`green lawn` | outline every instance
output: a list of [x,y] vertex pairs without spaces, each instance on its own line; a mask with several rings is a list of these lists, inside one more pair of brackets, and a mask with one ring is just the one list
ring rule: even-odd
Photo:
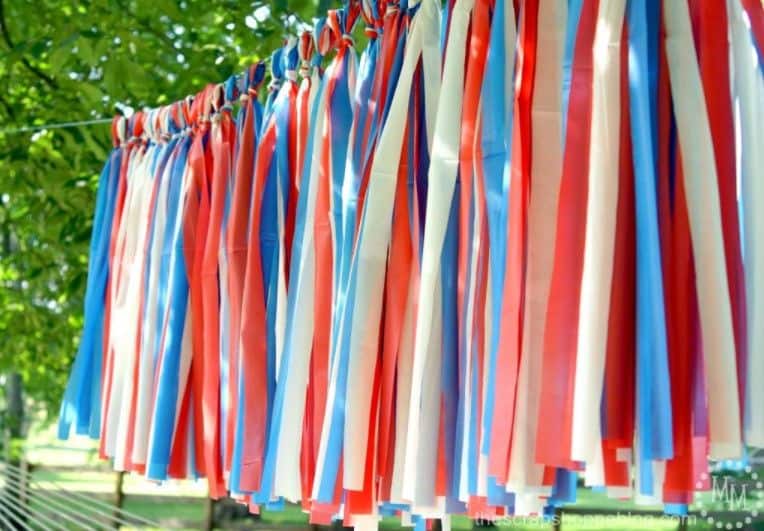
[[[126,476],[125,486],[126,496],[124,508],[127,512],[139,515],[160,524],[161,528],[198,528],[204,517],[205,505],[204,493],[198,495],[192,494],[200,489],[199,484],[192,482],[180,482],[168,487],[168,491],[139,477]],[[114,489],[115,473],[107,471],[92,471],[74,472],[43,469],[33,473],[33,478],[46,486],[53,483],[67,489],[89,493],[98,499],[108,502]],[[287,505],[283,511],[263,511],[259,520],[246,523],[246,527],[264,529],[307,528],[308,518],[297,505]],[[611,511],[618,511],[623,514],[633,510],[646,509],[632,503],[610,499],[602,494],[579,488],[578,494],[580,502],[575,506],[582,508],[598,508]],[[678,528],[676,522],[658,517],[649,518],[620,516],[616,527],[625,531],[642,529],[669,530]],[[600,530],[613,529],[616,522],[588,515],[563,514],[562,527],[566,529],[583,530]],[[534,519],[534,521],[502,522],[496,527],[517,530],[550,529],[552,525]],[[465,517],[457,516],[452,518],[452,530],[472,530],[472,522]],[[382,519],[379,529],[392,530],[403,529],[397,517]],[[707,524],[692,525],[691,529],[711,529]]]
[[[60,488],[80,493],[87,498],[78,501],[86,509],[92,506],[104,512],[103,503],[112,504],[116,477],[109,464],[98,460],[95,442],[80,438],[63,442],[56,439],[53,431],[49,428],[31,432],[26,449],[28,461],[39,466],[33,473],[33,488],[42,490]],[[138,475],[124,475],[123,490],[125,494],[124,511],[157,523],[160,529],[198,529],[204,519],[206,508],[206,486],[204,481],[169,481],[162,484],[148,481]],[[665,530],[678,529],[677,521],[659,516],[628,516],[629,512],[649,510],[660,511],[660,507],[639,506],[632,502],[608,498],[604,493],[580,488],[574,509],[587,510],[601,510],[620,514],[617,521],[601,515],[562,514],[562,529],[594,531],[616,529],[625,531],[642,529]],[[298,505],[287,505],[283,511],[264,511],[260,517],[237,521],[235,529],[306,529],[309,520]],[[495,529],[529,530],[551,529],[551,523],[536,519],[499,522]],[[458,531],[472,529],[472,522],[465,517],[457,516],[451,519],[451,528]],[[380,529],[391,530],[403,529],[397,516],[380,521]],[[722,510],[720,506],[711,502],[709,493],[698,498],[702,505],[693,509]],[[699,516],[689,527],[696,530],[717,528]],[[762,501],[751,493],[750,502],[757,503]]]

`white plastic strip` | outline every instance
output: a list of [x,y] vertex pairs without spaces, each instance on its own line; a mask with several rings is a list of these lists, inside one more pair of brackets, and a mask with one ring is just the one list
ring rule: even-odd
[[[311,174],[308,188],[302,187],[301,193],[308,193],[303,239],[301,243],[302,257],[296,277],[290,280],[290,288],[295,296],[294,315],[288,316],[290,323],[298,323],[287,330],[291,335],[290,365],[285,378],[285,405],[281,420],[278,448],[274,476],[274,496],[284,496],[289,501],[297,501],[301,498],[300,475],[300,454],[309,366],[313,342],[314,323],[315,267],[314,226],[319,164],[313,163],[311,167]],[[317,132],[322,130],[325,117],[325,109],[326,91],[321,91],[322,100],[318,102],[318,107],[321,111],[315,116]],[[319,160],[321,142],[315,141],[313,145],[313,153],[305,154],[315,161]]]
[[615,0],[608,2],[600,2],[594,40],[591,140],[590,144],[586,236],[579,311],[579,329],[577,349],[571,446],[571,459],[585,462],[592,467],[587,473],[587,480],[590,484],[603,483],[598,476],[602,471],[600,407],[602,394],[608,332],[618,196],[620,104],[620,48],[626,0]]
[[466,40],[474,0],[456,0],[451,16],[441,88],[435,121],[432,156],[428,174],[428,193],[423,248],[419,303],[416,322],[416,330],[403,483],[403,497],[412,501],[417,505],[433,505],[435,500],[435,474],[437,454],[433,449],[438,447],[438,432],[440,413],[440,371],[442,354],[441,343],[441,308],[438,293],[441,254],[458,171],[461,117],[465,69]]
[[717,175],[712,140],[696,54],[688,6],[686,0],[677,0],[663,3],[669,71],[687,198],[689,219],[696,271],[696,285],[698,296],[709,414],[710,452],[712,459],[740,458],[742,447],[736,369],[735,351],[722,230]]
[[545,319],[554,259],[554,246],[549,243],[555,241],[557,207],[562,167],[562,93],[563,46],[566,10],[562,9],[558,0],[540,0],[538,8],[538,33],[533,95],[531,106],[531,139],[532,143],[530,197],[528,213],[528,237],[525,302],[522,349],[518,381],[516,410],[509,469],[508,484],[513,491],[524,492],[526,488],[537,489],[542,486],[544,466],[536,464],[535,453],[541,381]]
[[414,18],[401,70],[385,124],[379,139],[371,169],[362,222],[353,267],[357,275],[355,301],[348,301],[354,308],[352,322],[342,324],[352,327],[350,334],[350,353],[348,371],[348,394],[344,438],[344,469],[343,486],[348,489],[362,490],[367,443],[372,385],[377,354],[385,271],[391,234],[394,199],[414,73],[423,51],[424,42],[437,36],[440,16],[435,1],[426,0]]
[[743,246],[746,286],[748,350],[745,426],[745,440],[748,445],[764,448],[764,387],[755,375],[764,374],[764,274],[764,202],[764,149],[764,132],[761,127],[764,122],[764,77],[760,69],[758,56],[747,21],[739,0],[727,0],[731,34],[733,75],[736,106],[736,121],[738,141],[737,167],[739,171],[739,192],[743,215]]

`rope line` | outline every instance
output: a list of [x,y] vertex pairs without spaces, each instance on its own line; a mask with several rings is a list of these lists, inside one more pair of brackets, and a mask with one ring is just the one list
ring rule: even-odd
[[50,129],[60,129],[77,127],[91,125],[104,124],[111,123],[112,118],[100,118],[96,119],[56,123],[41,125],[33,125],[16,128],[8,128],[0,129],[0,134],[14,134],[28,132],[32,132]]

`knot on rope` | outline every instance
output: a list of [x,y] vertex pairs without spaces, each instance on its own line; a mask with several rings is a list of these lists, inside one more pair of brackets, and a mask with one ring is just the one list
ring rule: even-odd
[[191,113],[192,107],[194,99],[193,96],[187,96],[180,104],[180,112],[179,121],[184,129],[188,128],[192,124]]
[[352,36],[352,35],[346,33],[342,35],[340,43],[340,47],[343,45],[350,46],[354,46],[355,42]]
[[220,121],[224,113],[228,112],[229,114],[233,107],[231,102],[235,89],[236,79],[232,76],[223,84],[215,85],[210,98],[211,116],[212,121],[216,123]]
[[266,65],[262,61],[252,65],[251,65],[248,71],[247,80],[248,85],[247,92],[251,97],[256,98],[258,94],[258,91],[263,82],[265,77]]
[[183,112],[182,107],[186,100],[181,100],[183,101],[172,103],[168,111],[168,130],[172,131],[173,134],[181,132],[185,127],[184,113]]
[[277,91],[281,86],[284,75],[284,65],[283,56],[284,50],[283,48],[279,48],[272,53],[270,63],[271,80],[268,86],[268,89],[270,93]]
[[154,139],[154,140],[158,139],[159,135],[158,129],[156,122],[158,113],[159,113],[157,109],[145,109],[146,117],[144,121],[144,131],[142,136],[144,140]]
[[130,140],[134,141],[138,139],[143,135],[144,129],[144,125],[145,113],[142,111],[138,111],[132,115],[130,119],[130,123],[129,132]]
[[111,129],[113,146],[118,147],[124,145],[126,136],[127,126],[127,120],[124,116],[116,115],[112,121]]
[[360,5],[361,7],[361,14],[366,24],[364,31],[365,34],[369,39],[374,40],[378,38],[382,31],[382,21],[380,17],[380,2],[373,0],[362,0]]
[[326,28],[322,31],[321,38],[319,45],[319,50],[324,56],[331,48],[342,50],[350,46],[354,46],[354,40],[351,34],[361,11],[360,4],[356,2],[353,2],[348,5],[340,9],[330,10],[327,17],[327,22],[328,32]]
[[192,98],[187,122],[191,127],[194,132],[205,129],[210,120],[209,113],[210,115],[211,99],[215,85],[208,85]]
[[311,75],[312,71],[312,66],[311,61],[315,52],[315,39],[310,31],[303,31],[298,40],[298,53],[300,62],[299,73],[300,77],[307,77]]
[[297,70],[300,60],[299,40],[295,37],[289,37],[284,44],[282,57],[284,74],[285,78],[290,81],[296,81],[297,77]]
[[119,115],[112,120],[112,141],[115,147],[123,146],[129,143],[135,143],[145,145],[152,141],[156,143],[166,142],[176,136],[190,130],[193,125],[191,115],[196,116],[196,108],[192,113],[190,109],[191,97],[170,104],[151,109],[146,108],[132,115],[129,119]]
[[364,33],[369,39],[374,40],[378,38],[381,33],[380,29],[374,26],[371,26],[367,25],[364,29]]
[[210,99],[211,108],[213,116],[219,113],[225,101],[224,92],[224,88],[222,84],[216,84],[214,90]]
[[240,76],[232,75],[226,80],[224,88],[224,104],[222,110],[230,110],[232,107],[232,102],[237,99],[238,94],[241,92],[238,85],[240,80]]
[[331,31],[328,29],[326,17],[321,17],[316,19],[312,35],[316,53],[314,54],[312,62],[315,64],[317,58],[320,65],[320,60],[331,48]]
[[304,78],[310,76],[313,68],[310,61],[302,61],[298,72],[300,76]]

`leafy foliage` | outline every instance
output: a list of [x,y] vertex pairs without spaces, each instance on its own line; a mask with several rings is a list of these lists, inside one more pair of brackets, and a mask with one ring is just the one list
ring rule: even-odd
[[87,269],[87,254],[98,175],[110,149],[109,124],[31,131],[24,127],[112,116],[117,103],[138,108],[167,103],[199,90],[205,83],[223,80],[278,47],[286,32],[294,34],[299,23],[327,7],[308,0],[276,0],[272,3],[225,0],[87,0],[76,2],[49,0],[0,0],[0,372],[20,371],[28,393],[51,414],[55,414],[77,345],[82,324],[82,305]]

